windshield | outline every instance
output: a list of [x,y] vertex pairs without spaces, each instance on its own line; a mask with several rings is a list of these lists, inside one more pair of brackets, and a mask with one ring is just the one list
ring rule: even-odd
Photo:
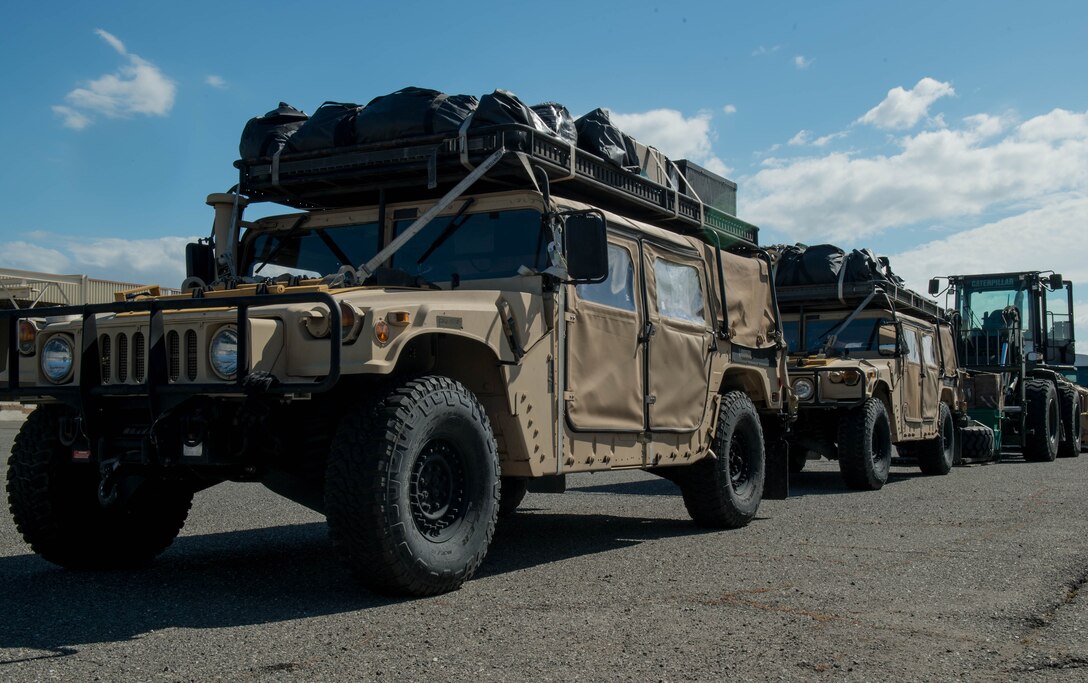
[[865,352],[876,352],[878,348],[880,318],[868,318],[856,319],[844,328],[836,329],[845,317],[833,315],[829,316],[811,315],[805,317],[804,339],[801,339],[800,321],[786,321],[783,325],[785,338],[791,354],[813,354],[821,352],[830,335],[834,332],[837,336],[836,341],[829,351],[829,355],[852,355]]
[[[435,218],[393,256],[392,267],[433,282],[511,277],[517,275],[521,266],[541,271],[547,264],[546,247],[551,238],[545,234],[540,212],[532,210],[515,210],[499,212],[470,213]],[[413,223],[411,219],[395,221],[395,234],[399,235]]]
[[248,275],[273,277],[283,274],[314,278],[337,273],[340,268],[345,265],[356,266],[367,261],[378,252],[379,240],[378,223],[374,222],[321,229],[304,229],[301,225],[295,229],[260,234],[250,242],[246,250],[243,272]]
[[961,316],[963,333],[967,334],[973,331],[992,334],[1004,330],[1007,326],[1003,317],[1005,307],[1012,306],[1019,309],[1022,329],[1028,333],[1028,312],[1025,308],[1026,293],[1020,280],[1012,277],[967,280],[962,287],[958,299],[958,310]]

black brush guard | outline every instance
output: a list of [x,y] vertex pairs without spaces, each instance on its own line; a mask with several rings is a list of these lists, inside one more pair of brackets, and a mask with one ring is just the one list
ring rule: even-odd
[[[270,394],[318,393],[331,389],[340,377],[341,341],[338,331],[341,325],[341,311],[332,296],[323,292],[307,292],[223,297],[201,297],[189,299],[132,301],[39,309],[21,309],[0,311],[0,322],[7,322],[7,382],[0,382],[0,400],[49,397],[83,409],[99,397],[146,396],[153,414],[158,414],[164,401],[175,404],[191,396],[205,394],[244,396],[248,394],[246,379],[250,377],[248,315],[251,308],[306,303],[320,304],[327,308],[330,316],[329,336],[330,358],[328,374],[313,381],[272,383],[261,391]],[[191,383],[169,382],[168,361],[165,339],[164,312],[225,307],[236,309],[235,323],[238,337],[237,377],[232,381]],[[24,360],[18,351],[18,320],[28,318],[56,317],[80,315],[82,322],[77,381],[59,385],[42,384],[26,387],[20,385],[20,361]],[[143,384],[106,384],[102,383],[97,316],[111,313],[148,313],[147,368]]]

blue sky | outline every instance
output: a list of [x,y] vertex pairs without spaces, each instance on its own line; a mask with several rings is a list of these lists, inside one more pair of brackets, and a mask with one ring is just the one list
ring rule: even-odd
[[646,2],[401,2],[286,3],[73,3],[67,7],[21,3],[9,9],[0,30],[5,138],[0,180],[7,220],[0,232],[0,266],[178,284],[185,237],[207,234],[212,219],[203,197],[233,185],[238,136],[245,121],[284,100],[310,112],[325,100],[362,102],[408,85],[481,95],[496,88],[510,89],[527,102],[560,101],[576,114],[604,105],[641,141],[726,172],[739,186],[739,215],[762,226],[764,241],[832,242],[848,247],[873,246],[919,287],[930,274],[1010,268],[1056,268],[1075,280],[1088,301],[1088,268],[1082,235],[1088,228],[1088,8],[1084,2],[894,2]]

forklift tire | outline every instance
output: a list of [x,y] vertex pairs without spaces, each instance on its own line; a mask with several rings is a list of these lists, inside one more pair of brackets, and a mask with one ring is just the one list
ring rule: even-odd
[[892,446],[890,424],[886,408],[880,399],[874,397],[866,400],[861,406],[851,409],[841,417],[839,426],[838,450],[840,471],[847,486],[856,490],[879,490],[887,482],[891,460]]
[[918,465],[923,474],[930,475],[947,475],[951,470],[955,460],[956,444],[956,431],[951,411],[946,403],[941,403],[939,407],[938,420],[938,432],[936,437],[918,445]]
[[1062,439],[1058,452],[1058,457],[1069,458],[1078,457],[1080,453],[1082,444],[1081,404],[1080,397],[1074,385],[1064,385],[1059,388],[1058,392],[1062,418]]
[[993,430],[985,425],[973,424],[963,427],[960,431],[960,435],[962,446],[963,461],[988,462],[996,460],[995,445],[995,436]]
[[1054,385],[1047,380],[1035,379],[1028,379],[1025,384],[1026,396],[1026,432],[1023,436],[1023,453],[1025,460],[1035,462],[1053,461],[1057,455],[1061,433],[1060,405]]

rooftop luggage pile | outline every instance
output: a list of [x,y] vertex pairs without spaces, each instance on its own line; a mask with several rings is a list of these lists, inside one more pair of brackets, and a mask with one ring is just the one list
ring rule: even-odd
[[893,301],[895,305],[905,306],[931,317],[943,317],[943,312],[937,303],[905,287],[904,280],[893,272],[888,257],[878,256],[870,249],[855,249],[849,252],[832,244],[809,245],[798,244],[794,245],[775,245],[768,248],[775,256],[775,282],[778,299],[783,302],[814,302],[825,301],[831,304],[845,304],[866,298],[876,292]]
[[[239,148],[240,191],[257,201],[271,201],[301,208],[338,207],[441,195],[499,152],[501,160],[471,187],[474,192],[539,186],[546,181],[552,194],[592,203],[675,231],[698,235],[720,246],[757,243],[758,228],[736,218],[736,184],[684,159],[674,162],[654,148],[644,145],[617,128],[606,109],[596,109],[575,119],[564,105],[552,102],[529,106],[507,90],[497,90],[479,98],[411,87],[372,99],[367,105],[326,101],[309,116],[285,103],[245,124]],[[537,176],[533,169],[542,170],[546,178]]]

